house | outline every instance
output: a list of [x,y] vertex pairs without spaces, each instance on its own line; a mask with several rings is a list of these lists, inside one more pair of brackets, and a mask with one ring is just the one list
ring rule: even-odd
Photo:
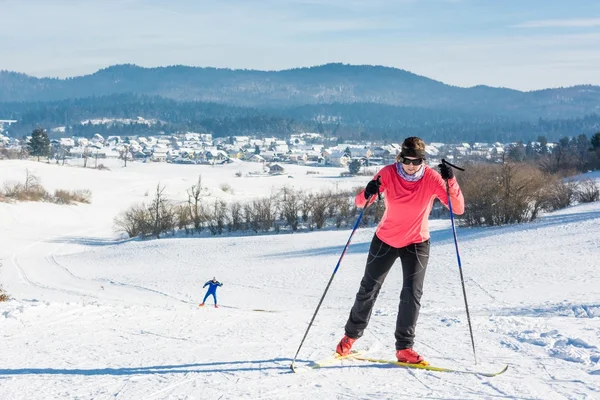
[[151,158],[151,160],[157,162],[166,162],[167,160],[169,148],[160,146],[159,144],[152,149]]
[[285,173],[285,170],[281,165],[277,164],[272,164],[268,166],[270,175],[280,175]]
[[261,156],[257,154],[252,154],[248,159],[248,161],[257,162],[265,163],[265,159]]
[[260,155],[267,161],[278,161],[278,159],[275,159],[278,157],[279,153],[277,153],[274,151],[261,151]]
[[493,156],[503,156],[505,151],[504,152],[504,148],[501,146],[495,146],[491,148],[490,154]]
[[370,158],[373,154],[373,152],[368,148],[350,148],[352,158],[361,159],[366,159]]
[[211,149],[207,149],[203,154],[204,159],[209,162],[221,161],[225,160],[229,158],[227,153],[225,151],[221,150]]
[[303,152],[299,151],[297,152],[293,152],[290,154],[288,154],[288,160],[291,162],[299,164],[303,164],[308,160],[308,156],[306,152]]
[[348,154],[342,151],[328,151],[324,153],[324,159],[326,165],[333,165],[339,167],[347,167],[348,163],[350,162],[351,158]]
[[120,136],[108,136],[104,143],[106,143],[112,146],[115,146],[123,142]]
[[435,158],[439,156],[439,149],[436,147],[432,145],[426,145],[425,150],[425,151],[427,158]]

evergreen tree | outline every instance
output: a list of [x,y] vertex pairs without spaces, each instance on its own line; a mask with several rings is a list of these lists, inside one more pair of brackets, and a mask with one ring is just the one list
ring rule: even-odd
[[30,155],[37,156],[39,162],[41,156],[50,156],[50,141],[48,136],[46,132],[43,128],[37,128],[32,132],[31,138],[27,144]]
[[535,157],[536,154],[535,151],[533,144],[530,140],[525,147],[525,152],[526,158],[530,159]]
[[508,157],[512,160],[516,162],[521,162],[525,159],[526,155],[526,150],[524,144],[523,146],[523,142],[519,142],[519,143],[511,145],[508,150]]
[[600,132],[597,132],[592,136],[590,141],[591,143],[592,150],[600,149]]
[[546,136],[538,136],[538,138],[537,140],[540,144],[540,154],[544,155],[549,153],[547,145],[548,143]]
[[348,167],[350,174],[355,175],[359,172],[360,169],[362,164],[361,164],[360,160],[354,159],[356,160],[352,160],[348,165]]

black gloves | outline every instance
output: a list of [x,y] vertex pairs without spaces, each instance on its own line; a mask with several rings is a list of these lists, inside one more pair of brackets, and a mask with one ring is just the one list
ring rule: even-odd
[[454,175],[453,170],[451,167],[444,163],[438,165],[440,172],[441,176],[444,180],[448,180],[454,178]]
[[367,200],[373,195],[378,194],[379,192],[380,183],[376,180],[371,180],[366,186],[364,191],[364,195]]

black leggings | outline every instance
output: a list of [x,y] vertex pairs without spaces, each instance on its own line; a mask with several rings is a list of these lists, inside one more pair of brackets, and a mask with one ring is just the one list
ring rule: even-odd
[[345,329],[346,335],[352,338],[360,338],[368,324],[374,304],[384,281],[387,275],[397,258],[401,259],[403,274],[403,287],[401,292],[395,332],[396,344],[396,349],[412,348],[414,342],[415,330],[420,308],[420,301],[423,291],[423,284],[429,256],[429,240],[399,248],[389,246],[374,235],[369,251],[365,272]]

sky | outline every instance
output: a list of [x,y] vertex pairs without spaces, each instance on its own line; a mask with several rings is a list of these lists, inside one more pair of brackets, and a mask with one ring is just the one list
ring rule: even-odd
[[454,85],[468,87],[481,84],[527,90],[583,84],[600,84],[600,2],[593,0],[311,0],[170,0],[0,0],[0,69],[22,72],[39,77],[68,77],[89,74],[110,65],[128,63],[149,67],[179,65],[241,69],[279,70],[337,62],[389,66],[403,69]]
[[[24,182],[27,170],[49,191],[87,189],[93,193],[91,203],[66,206],[42,202],[0,202],[0,283],[12,300],[0,303],[0,390],[2,400],[89,399],[99,400],[252,399],[270,400],[341,399],[542,399],[546,400],[599,399],[600,383],[600,202],[582,204],[545,214],[532,223],[480,228],[456,228],[478,362],[475,366],[450,220],[430,220],[431,248],[414,348],[434,366],[493,372],[508,364],[508,372],[493,378],[415,370],[349,360],[293,375],[290,365],[349,236],[351,227],[264,235],[180,235],[153,240],[125,240],[113,230],[113,218],[134,204],[150,202],[157,183],[165,185],[164,194],[174,200],[186,200],[186,192],[201,176],[206,204],[217,198],[230,202],[261,198],[285,185],[311,193],[337,185],[346,190],[365,183],[368,176],[340,178],[341,168],[322,168],[285,164],[286,175],[261,177],[249,173],[262,171],[262,163],[242,162],[215,166],[130,162],[125,169],[121,160],[103,159],[106,169],[81,168],[82,160],[69,159],[66,166],[25,160],[0,160],[0,189],[8,182]],[[375,226],[357,229],[295,362],[299,369],[331,356],[341,336],[361,279]],[[393,359],[396,351],[394,333],[402,278],[399,260],[390,271],[380,291],[367,330],[353,347],[374,358]],[[198,307],[206,291],[201,286],[214,276],[224,285],[217,290],[218,310],[210,297],[203,308]],[[586,174],[600,184],[600,172]]]

